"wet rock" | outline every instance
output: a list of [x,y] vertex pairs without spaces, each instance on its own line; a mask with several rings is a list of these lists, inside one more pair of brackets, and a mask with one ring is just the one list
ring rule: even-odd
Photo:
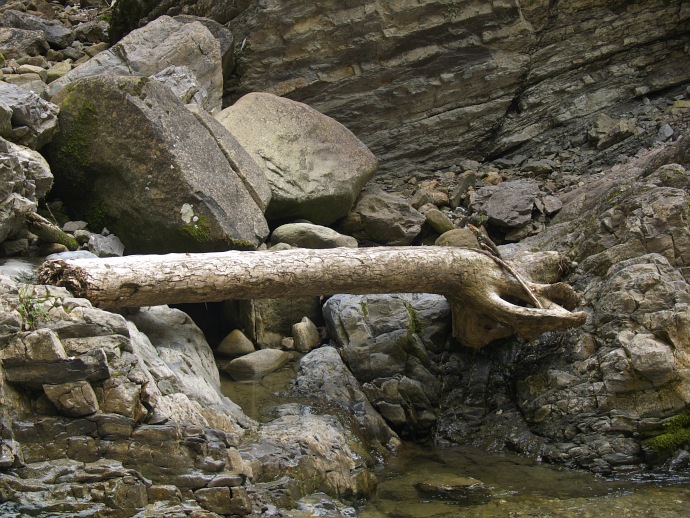
[[58,106],[42,99],[31,91],[0,81],[0,105],[4,105],[3,112],[9,110],[11,114],[11,129],[4,123],[0,129],[2,136],[15,143],[27,146],[33,149],[40,149],[51,140],[57,126]]
[[291,355],[287,352],[275,349],[264,349],[249,353],[233,360],[222,367],[224,371],[238,381],[258,379],[278,369],[291,360]]
[[347,423],[350,419],[354,418],[360,430],[366,431],[367,436],[378,442],[367,444],[367,450],[377,449],[381,451],[389,450],[394,451],[399,447],[399,439],[397,435],[386,423],[381,416],[373,407],[362,390],[361,386],[344,363],[337,349],[330,346],[325,346],[312,351],[300,360],[299,369],[295,381],[295,390],[300,395],[338,409],[343,423]]
[[436,406],[440,393],[438,364],[449,330],[449,307],[445,297],[413,294],[409,295],[371,295],[365,296],[335,295],[324,304],[324,317],[331,337],[340,348],[343,359],[362,386],[370,401],[390,423],[394,430],[404,436],[419,436],[428,433],[436,420]]
[[388,245],[409,245],[421,231],[421,227],[425,220],[424,216],[411,207],[410,203],[401,197],[390,194],[376,187],[370,186],[364,188],[351,211],[339,225],[339,230],[358,239]]
[[208,111],[220,110],[222,91],[222,73],[219,43],[204,26],[198,23],[185,24],[164,15],[143,28],[134,31],[107,51],[101,53],[54,82],[50,84],[50,93],[53,97],[59,90],[77,79],[97,75],[152,76],[171,66],[187,67],[204,91],[202,106]]
[[[106,225],[121,239],[129,253],[226,250],[230,247],[251,248],[258,246],[268,234],[267,224],[244,177],[205,126],[165,87],[158,82],[139,77],[101,76],[82,78],[53,99],[63,106],[60,117],[60,134],[47,150],[56,179],[54,194],[68,205],[76,218],[88,221],[90,228],[99,229]],[[109,116],[116,109],[119,115],[115,121]],[[119,187],[126,184],[128,194],[123,194]],[[158,157],[154,163],[150,160],[153,153]]]
[[303,104],[265,93],[252,93],[243,97],[216,117],[252,156],[262,169],[271,186],[273,196],[265,214],[271,220],[303,218],[320,225],[327,225],[347,215],[365,183],[372,177],[378,166],[376,158],[349,130],[334,120]]
[[[316,491],[322,491],[328,494],[346,494],[361,498],[371,495],[375,488],[375,477],[367,464],[371,459],[354,437],[350,440],[345,436],[346,431],[335,417],[309,414],[301,407],[292,405],[279,408],[281,416],[261,426],[256,442],[241,448],[242,455],[252,463],[255,482],[267,487],[272,484],[288,485],[291,489],[280,502],[281,507],[291,507],[298,498]],[[274,499],[280,495],[279,490],[265,496]]]
[[341,234],[327,227],[306,223],[290,223],[276,228],[271,235],[271,244],[286,243],[294,247],[308,248],[317,249],[342,247],[357,248],[358,244],[355,238]]

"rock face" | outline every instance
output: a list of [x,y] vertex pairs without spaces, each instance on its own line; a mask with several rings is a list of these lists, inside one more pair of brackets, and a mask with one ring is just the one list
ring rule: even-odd
[[202,333],[183,312],[162,307],[144,310],[132,317],[149,335],[121,316],[95,309],[86,300],[73,298],[65,289],[16,283],[0,276],[0,303],[4,311],[0,330],[0,396],[3,402],[0,429],[2,514],[27,513],[38,505],[69,514],[86,510],[90,513],[131,515],[151,504],[153,514],[168,515],[166,507],[181,503],[181,493],[186,491],[185,504],[198,511],[208,508],[214,488],[225,488],[227,507],[240,515],[252,514],[253,501],[246,492],[246,476],[252,469],[242,461],[237,447],[241,438],[257,425],[219,392],[218,372]]
[[254,165],[225,131],[218,127],[215,136],[162,84],[142,77],[100,76],[80,79],[54,99],[62,106],[60,118],[61,131],[47,151],[56,179],[55,193],[74,211],[77,218],[88,221],[90,228],[100,230],[105,225],[122,240],[128,253],[225,250],[231,248],[254,248],[268,236],[268,228],[259,205],[268,189],[260,187],[261,176],[243,168],[244,162],[232,158],[244,157],[246,163]]
[[561,1],[556,8],[547,0],[528,3],[430,0],[390,3],[359,0],[347,4],[274,1],[268,6],[257,0],[229,25],[238,41],[246,41],[238,60],[237,77],[233,84],[238,96],[251,91],[266,91],[304,102],[343,123],[368,145],[381,161],[383,173],[404,176],[415,170],[432,171],[456,165],[458,156],[481,156],[537,143],[546,130],[572,122],[581,136],[586,119],[613,104],[690,80],[690,58],[684,49],[690,11],[682,0],[662,1],[608,2],[600,5],[578,0]]
[[347,214],[365,183],[372,177],[378,165],[375,157],[349,130],[334,120],[303,104],[273,95],[256,93],[247,95],[218,114],[217,118],[250,154],[261,167],[271,186],[272,198],[265,215],[270,220],[303,218],[320,225],[327,225]]
[[[684,415],[690,401],[690,368],[687,333],[690,320],[690,292],[687,281],[689,235],[686,221],[689,216],[687,198],[690,175],[675,161],[686,163],[689,156],[684,138],[666,151],[654,150],[610,170],[603,178],[593,179],[564,197],[564,207],[543,234],[520,242],[519,250],[534,248],[569,251],[569,257],[579,263],[569,279],[583,296],[583,305],[592,309],[592,316],[586,325],[562,337],[544,336],[525,346],[497,347],[473,357],[460,353],[451,355],[444,369],[446,386],[455,387],[442,397],[448,405],[438,424],[439,439],[502,447],[507,445],[522,452],[603,472],[669,455],[684,442],[665,434],[665,423]],[[518,389],[512,397],[510,387]]]
[[[222,86],[223,82],[220,45],[206,27],[199,23],[183,23],[168,17],[161,17],[145,27],[133,32],[109,50],[101,53],[50,84],[50,94],[54,95],[62,88],[80,78],[99,75],[154,76],[159,80],[166,83],[170,82],[173,90],[182,93],[181,97],[185,102],[196,101],[208,111],[217,111],[221,108]],[[180,89],[181,76],[185,76],[190,84],[186,89]],[[190,95],[189,88],[193,89],[194,93]]]
[[416,437],[426,435],[435,424],[441,388],[439,365],[441,354],[450,331],[448,317],[450,309],[445,297],[433,295],[400,295],[336,295],[330,298],[324,306],[324,316],[332,339],[341,348],[343,360],[360,383],[365,394],[391,427],[404,437]]

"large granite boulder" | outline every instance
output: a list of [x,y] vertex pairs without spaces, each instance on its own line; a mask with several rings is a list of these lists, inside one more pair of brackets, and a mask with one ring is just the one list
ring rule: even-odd
[[430,432],[436,421],[439,399],[441,394],[440,359],[450,332],[450,308],[445,298],[437,295],[417,294],[396,294],[392,295],[334,295],[324,305],[324,317],[331,337],[340,349],[343,360],[362,387],[369,400],[393,429],[404,437],[423,437]]
[[302,218],[321,225],[327,225],[346,215],[354,203],[361,189],[377,169],[377,161],[373,154],[344,126],[306,105],[270,94],[252,93],[245,96],[217,115],[217,119],[226,127],[262,168],[271,186],[273,196],[266,212],[268,220],[295,219]]
[[16,143],[35,149],[39,149],[49,142],[57,128],[57,118],[59,110],[55,104],[46,101],[31,91],[5,82],[0,82],[0,136]]
[[420,232],[426,219],[424,215],[413,208],[408,201],[398,196],[387,193],[378,187],[365,187],[362,191],[350,213],[339,223],[339,229],[343,232],[361,240],[388,245],[410,245]]
[[231,248],[255,248],[268,236],[268,227],[261,211],[269,189],[261,185],[263,178],[250,168],[252,161],[223,129],[217,126],[214,134],[163,84],[141,77],[107,75],[80,79],[53,98],[61,107],[60,132],[46,152],[56,177],[55,192],[75,214],[75,219],[87,221],[92,229],[98,230],[106,226],[120,238],[129,253],[225,250]]
[[[208,111],[218,111],[221,106],[223,84],[222,65],[219,42],[203,24],[197,22],[185,23],[164,16],[133,32],[121,41],[106,51],[102,52],[50,84],[50,95],[54,96],[58,91],[79,78],[102,75],[153,76],[163,82],[171,82],[172,89],[182,91],[185,102],[195,101]],[[180,89],[181,75],[196,91],[197,96],[189,94],[189,88]]]

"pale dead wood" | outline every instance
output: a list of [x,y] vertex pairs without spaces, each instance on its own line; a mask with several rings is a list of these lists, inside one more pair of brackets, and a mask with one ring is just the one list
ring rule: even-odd
[[[452,307],[454,336],[467,347],[481,348],[493,340],[515,334],[528,338],[546,331],[566,329],[585,323],[586,313],[568,311],[574,308],[577,298],[571,287],[564,284],[545,285],[523,281],[498,264],[493,257],[478,250],[447,247],[375,247],[371,248],[300,249],[247,252],[231,251],[218,253],[135,256],[101,259],[54,260],[44,263],[39,274],[42,282],[64,286],[78,296],[88,298],[94,305],[106,308],[134,307],[167,304],[247,299],[292,297],[346,293],[357,294],[413,292],[442,294],[448,298]],[[535,298],[542,307],[528,307]]]

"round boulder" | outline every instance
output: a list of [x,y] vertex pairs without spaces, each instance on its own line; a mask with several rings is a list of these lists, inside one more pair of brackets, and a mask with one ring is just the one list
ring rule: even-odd
[[272,199],[265,214],[269,220],[306,219],[316,224],[327,225],[347,215],[361,190],[377,169],[378,163],[372,152],[346,128],[336,121],[304,104],[267,93],[250,93],[215,116],[233,135],[263,169],[272,191]]

